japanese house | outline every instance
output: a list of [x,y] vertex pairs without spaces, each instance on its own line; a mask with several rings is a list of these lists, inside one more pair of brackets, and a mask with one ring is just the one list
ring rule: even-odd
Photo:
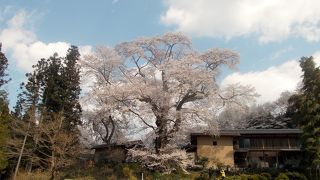
[[127,155],[127,150],[134,147],[139,148],[140,148],[144,147],[143,142],[140,140],[136,140],[138,141],[131,141],[123,143],[117,144],[116,143],[110,144],[104,144],[96,145],[91,148],[95,150],[94,154],[94,158],[93,158],[95,163],[102,162],[125,162]]
[[211,136],[205,133],[191,133],[191,146],[193,148],[197,158],[208,158],[208,166],[216,166],[219,164],[237,168],[256,167],[273,167],[298,166],[299,160],[301,156],[299,137],[301,134],[301,130],[297,129],[247,129],[243,130],[221,130],[219,136]]

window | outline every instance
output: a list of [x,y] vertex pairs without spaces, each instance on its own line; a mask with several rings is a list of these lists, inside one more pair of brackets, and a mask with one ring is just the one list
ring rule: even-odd
[[213,146],[216,146],[217,145],[217,141],[213,141]]
[[290,147],[293,149],[295,149],[300,148],[300,144],[298,138],[289,138],[290,143]]
[[246,138],[241,138],[239,141],[239,147],[242,148],[250,148],[250,139]]
[[277,138],[273,140],[274,146],[275,149],[286,148],[288,148],[288,139],[286,138]]
[[265,142],[264,148],[265,146],[265,149],[273,149],[273,139],[271,138],[267,138],[263,141]]
[[258,149],[262,149],[263,147],[263,139],[256,138],[252,138],[251,140],[250,138],[250,144],[251,148]]

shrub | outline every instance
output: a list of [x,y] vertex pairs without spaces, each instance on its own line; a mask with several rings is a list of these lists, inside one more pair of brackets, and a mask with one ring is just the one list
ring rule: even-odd
[[187,167],[193,164],[193,158],[188,155],[185,150],[182,150],[176,147],[172,146],[169,146],[161,150],[161,154],[157,154],[152,151],[148,150],[135,149],[133,148],[128,150],[128,155],[127,160],[130,162],[139,162],[147,168],[152,171],[158,171],[164,173],[170,173],[174,170],[180,169],[185,172]]
[[209,175],[206,171],[202,171],[199,177],[195,178],[195,180],[209,180],[210,176]]
[[132,170],[127,166],[124,166],[122,170],[122,173],[124,177],[130,180],[137,180],[137,179],[133,174]]
[[244,180],[242,179],[241,178],[241,177],[237,175],[235,176],[228,176],[224,179],[227,180]]
[[279,176],[274,179],[276,180],[290,180],[288,176],[286,174],[282,173],[281,173],[278,175]]
[[303,174],[296,172],[289,172],[285,173],[288,177],[290,180],[307,180],[306,176]]
[[35,171],[31,173],[25,172],[20,171],[17,176],[16,179],[17,180],[37,180],[50,179],[51,175],[49,172]]
[[107,177],[107,180],[117,180],[117,177],[114,175],[110,175],[112,176]]
[[124,177],[127,178],[131,175],[131,171],[129,167],[125,166],[124,168],[123,166],[122,172]]
[[[86,176],[84,177],[76,178],[73,180],[95,180],[95,178],[91,176]],[[65,178],[65,180],[66,180],[66,179]]]
[[198,164],[204,167],[205,167],[208,162],[208,158],[206,157],[200,157],[196,159],[195,164]]
[[238,175],[227,177],[226,176],[226,180],[268,180],[267,177],[257,174],[248,175],[246,174],[240,174],[242,175]]
[[266,180],[271,180],[272,177],[270,173],[264,172],[259,175],[266,177],[268,179]]

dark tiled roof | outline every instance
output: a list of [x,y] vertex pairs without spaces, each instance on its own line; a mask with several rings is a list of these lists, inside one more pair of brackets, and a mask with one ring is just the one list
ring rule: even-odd
[[138,140],[134,141],[129,141],[124,143],[120,143],[116,144],[117,143],[109,144],[105,144],[95,145],[90,149],[100,149],[110,147],[119,147],[130,148],[134,146],[144,147],[142,146],[144,146],[142,141],[141,140]]
[[[217,135],[218,136],[232,136],[249,135],[253,135],[273,134],[300,134],[303,132],[299,129],[240,129],[236,130],[232,129],[221,129]],[[210,135],[207,133],[198,132],[196,133],[191,133],[192,136],[206,135]]]

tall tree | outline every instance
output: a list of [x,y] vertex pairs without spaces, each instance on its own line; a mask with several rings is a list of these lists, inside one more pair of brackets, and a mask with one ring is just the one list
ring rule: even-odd
[[[156,153],[158,153],[170,143],[174,136],[180,129],[182,124],[188,121],[197,122],[204,122],[214,121],[213,117],[214,110],[218,102],[221,102],[220,91],[216,80],[221,66],[225,65],[231,68],[235,66],[239,60],[239,56],[236,52],[226,49],[211,49],[205,52],[198,52],[192,49],[190,39],[180,33],[168,33],[164,35],[148,38],[143,38],[119,44],[115,49],[105,47],[97,50],[96,53],[86,57],[83,64],[96,78],[96,82],[95,92],[100,101],[104,102],[107,116],[117,121],[124,118],[137,119],[143,123],[155,133],[155,141],[154,141]],[[102,78],[104,84],[100,87]],[[217,130],[217,125],[213,130]]]
[[8,65],[8,61],[5,55],[1,50],[2,45],[0,42],[0,179],[1,177],[2,171],[6,168],[8,164],[5,146],[8,140],[9,135],[8,126],[9,121],[10,117],[7,99],[7,95],[6,91],[2,89],[3,85],[7,83],[9,81],[6,76],[8,76],[6,72]]
[[[223,122],[227,122],[228,128],[243,129],[241,128],[264,129],[275,129],[292,128],[296,127],[291,118],[286,113],[287,108],[289,104],[288,100],[293,93],[286,91],[281,93],[280,97],[275,101],[257,105],[252,105],[245,110],[247,111],[240,111],[236,109],[232,109],[227,108],[221,113],[221,117]],[[236,126],[229,126],[233,123]],[[229,121],[224,121],[227,119]]]
[[58,127],[59,131],[64,131],[77,137],[79,136],[78,126],[80,123],[81,108],[78,101],[79,99],[80,90],[79,81],[79,68],[77,64],[80,55],[76,46],[72,46],[68,51],[67,55],[63,58],[58,56],[56,53],[47,59],[40,59],[37,64],[33,66],[34,70],[33,72],[27,74],[27,82],[22,84],[22,93],[20,93],[14,114],[16,118],[15,125],[12,126],[19,136],[14,136],[13,139],[20,140],[19,148],[14,147],[15,145],[11,144],[13,150],[18,148],[20,152],[28,152],[28,157],[24,158],[31,168],[36,161],[38,161],[37,165],[45,167],[50,165],[47,160],[54,151],[54,145],[49,139],[45,140],[48,137],[41,131],[41,127],[50,123],[55,120],[56,114],[64,114],[60,126]]
[[39,71],[42,78],[42,87],[43,91],[42,98],[42,105],[46,112],[49,113],[56,113],[62,111],[64,106],[64,102],[62,94],[64,90],[62,84],[63,86],[62,70],[63,66],[62,65],[62,59],[60,56],[59,58],[57,53],[56,53],[48,59],[47,59],[45,63],[40,61],[37,65],[38,71]]
[[10,116],[9,112],[8,103],[4,94],[1,94],[0,101],[0,178],[2,173],[2,172],[7,166],[8,165],[7,152],[5,147],[9,137],[8,123],[9,123]]
[[0,43],[0,87],[1,87],[9,81],[9,79],[5,78],[9,75],[6,72],[8,65],[8,61],[5,55],[2,51],[1,48],[2,50],[2,43]]
[[[0,173],[7,165],[7,159],[4,147],[5,147],[6,142],[8,137],[8,129],[7,124],[9,112],[8,114],[8,108],[6,100],[6,92],[2,89],[0,89]],[[2,44],[0,42],[0,88],[7,82],[6,77],[7,76],[6,72],[5,72],[8,66],[8,61],[4,53],[2,53],[1,48]]]
[[63,82],[62,86],[63,90],[62,92],[63,104],[63,110],[65,118],[67,121],[66,128],[70,130],[74,130],[77,129],[77,125],[81,125],[81,118],[80,120],[82,110],[79,101],[79,96],[81,91],[80,84],[80,68],[78,64],[78,63],[80,56],[78,49],[76,46],[71,46],[68,51],[66,56],[64,60],[64,65],[65,65],[62,70],[62,78]]
[[318,167],[320,164],[320,95],[320,71],[319,67],[316,67],[313,57],[302,57],[300,61],[300,65],[302,69],[303,73],[303,84],[299,94],[295,95],[290,98],[290,106],[288,110],[290,115],[292,115],[294,120],[298,123],[299,127],[303,130],[301,141],[302,141],[302,149],[305,154],[305,164],[311,166]]

